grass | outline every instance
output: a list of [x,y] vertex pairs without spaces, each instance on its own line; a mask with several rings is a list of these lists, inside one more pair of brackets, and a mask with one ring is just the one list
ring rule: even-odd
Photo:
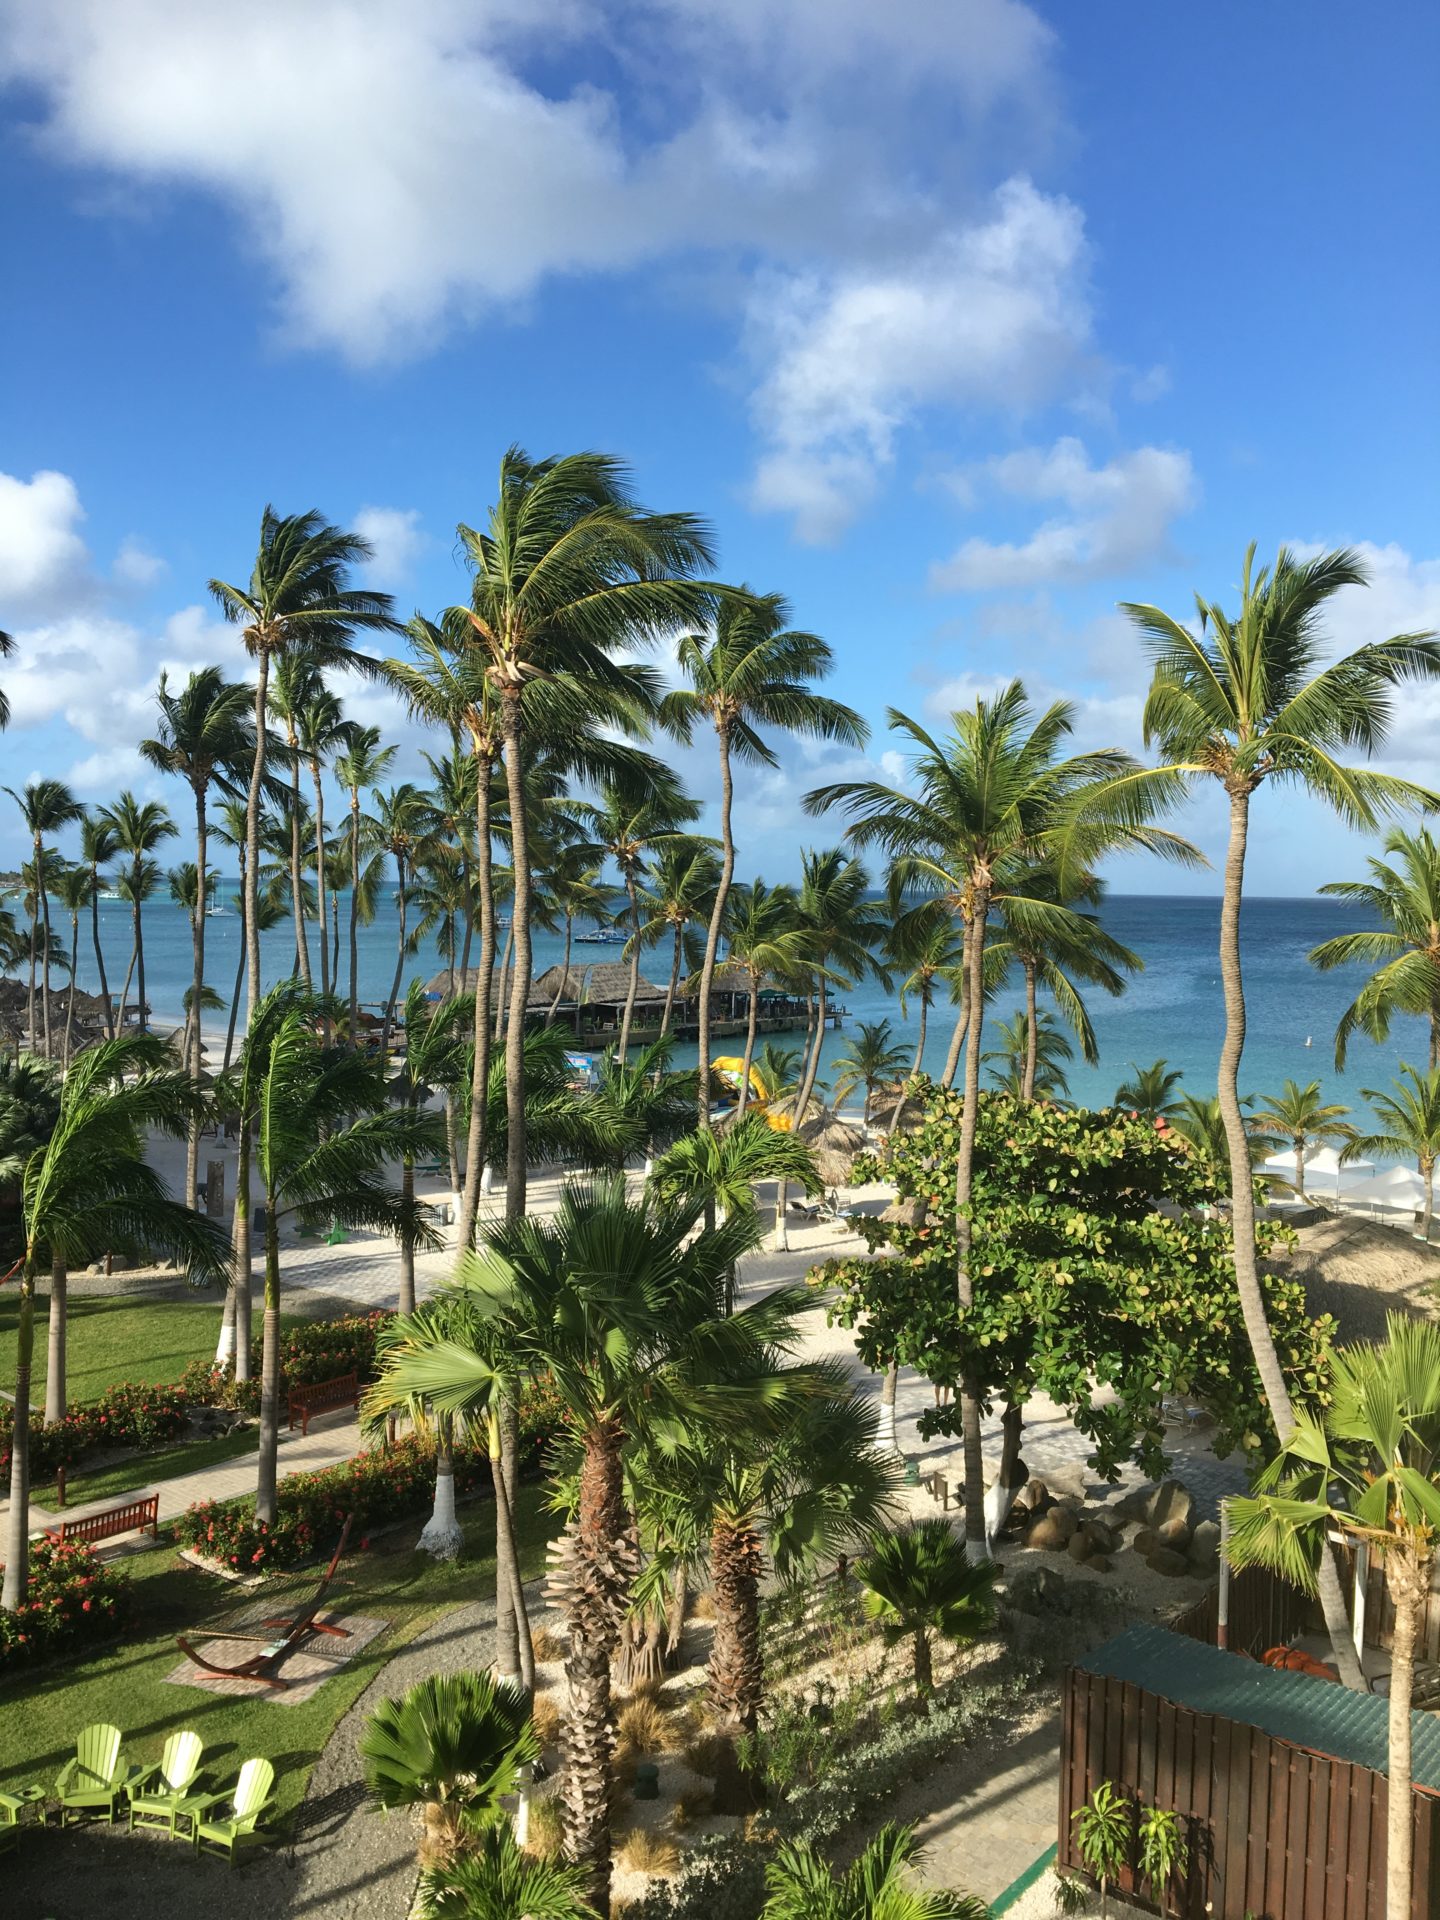
[[[99,1721],[120,1726],[131,1761],[158,1760],[166,1736],[180,1728],[194,1728],[206,1743],[206,1770],[225,1779],[252,1753],[270,1758],[277,1768],[277,1820],[282,1824],[300,1801],[313,1766],[340,1718],[395,1652],[433,1619],[493,1588],[494,1564],[489,1505],[476,1505],[466,1514],[472,1547],[455,1564],[438,1565],[422,1554],[383,1542],[343,1563],[345,1611],[386,1618],[390,1627],[307,1701],[291,1708],[255,1693],[234,1699],[166,1683],[179,1659],[173,1636],[214,1621],[237,1604],[233,1587],[180,1561],[171,1545],[148,1551],[125,1562],[135,1588],[140,1633],[87,1655],[19,1671],[0,1684],[0,1784],[10,1788],[34,1782],[49,1790],[81,1727]],[[543,1571],[545,1541],[559,1524],[542,1509],[543,1488],[530,1482],[520,1488],[516,1522],[525,1577]]]
[[[202,1440],[185,1440],[166,1447],[132,1453],[94,1472],[70,1473],[67,1477],[67,1509],[118,1497],[177,1475],[195,1472],[254,1452],[259,1444],[254,1426]],[[32,1498],[42,1507],[53,1510],[56,1506],[56,1487],[53,1482],[32,1487]]]

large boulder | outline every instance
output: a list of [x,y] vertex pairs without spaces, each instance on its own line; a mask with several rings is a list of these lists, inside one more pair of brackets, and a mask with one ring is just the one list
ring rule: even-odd
[[1076,1530],[1075,1517],[1065,1509],[1057,1506],[1049,1509],[1031,1522],[1024,1536],[1025,1546],[1055,1552],[1064,1551]]
[[1174,1521],[1180,1521],[1188,1528],[1194,1517],[1194,1500],[1189,1490],[1178,1480],[1170,1479],[1161,1483],[1151,1496],[1145,1517],[1149,1525],[1158,1530]]
[[1149,1503],[1157,1489],[1149,1482],[1124,1494],[1110,1509],[1115,1517],[1123,1521],[1146,1521],[1149,1516]]
[[1205,1519],[1194,1527],[1189,1546],[1189,1558],[1192,1568],[1198,1572],[1206,1574],[1214,1572],[1218,1566],[1220,1535],[1219,1524]]
[[1147,1558],[1146,1563],[1152,1572],[1170,1578],[1176,1578],[1188,1576],[1191,1571],[1188,1559],[1183,1555],[1163,1547],[1158,1547]]
[[1103,1554],[1113,1553],[1119,1543],[1119,1534],[1106,1520],[1092,1517],[1084,1522],[1082,1530],[1090,1541],[1094,1551]]
[[1083,1563],[1089,1560],[1095,1550],[1093,1542],[1087,1529],[1082,1527],[1075,1532],[1069,1540],[1067,1550],[1070,1557],[1078,1563]]
[[1164,1521],[1152,1528],[1158,1545],[1176,1552],[1184,1553],[1188,1551],[1191,1535],[1191,1528],[1186,1520],[1176,1517]]

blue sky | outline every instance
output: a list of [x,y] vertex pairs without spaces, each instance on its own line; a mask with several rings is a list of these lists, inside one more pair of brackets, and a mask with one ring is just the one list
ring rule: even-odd
[[[704,512],[718,531],[722,576],[781,591],[838,655],[833,687],[876,725],[868,764],[897,771],[882,724],[889,703],[941,724],[948,706],[1017,671],[1040,697],[1075,696],[1080,740],[1136,748],[1143,668],[1114,603],[1230,594],[1246,541],[1365,545],[1375,584],[1336,605],[1337,643],[1440,623],[1433,211],[1440,189],[1431,95],[1440,60],[1440,14],[1403,2],[1365,16],[1333,4],[1026,6],[1015,0],[790,0],[411,0],[251,0],[241,9],[176,0],[0,0],[0,162],[8,294],[0,310],[0,621],[19,642],[2,674],[15,716],[0,744],[8,784],[53,771],[95,802],[154,781],[133,760],[159,670],[239,657],[204,596],[207,576],[244,577],[262,504],[321,510],[376,537],[375,581],[429,613],[464,594],[452,530],[483,514],[501,449],[599,446],[630,459],[646,502]],[[1251,848],[1255,891],[1294,893],[1355,870],[1361,849],[1296,797],[1267,795]],[[794,872],[804,787],[857,770],[857,758],[784,750],[782,770],[741,793],[742,867],[777,879]],[[1432,781],[1440,693],[1405,697],[1386,764]],[[1114,870],[1117,887],[1213,887],[1137,864]],[[1184,824],[1213,854],[1222,810],[1207,793]],[[383,696],[354,690],[355,710],[399,727]],[[10,807],[0,813],[0,863],[19,851]],[[714,771],[697,750],[686,771],[708,797]]]

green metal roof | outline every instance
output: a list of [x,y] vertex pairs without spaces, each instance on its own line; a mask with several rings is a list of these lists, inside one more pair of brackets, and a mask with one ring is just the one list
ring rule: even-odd
[[[1251,1660],[1153,1626],[1137,1626],[1103,1644],[1078,1663],[1085,1671],[1130,1682],[1175,1704],[1254,1727],[1294,1745],[1386,1774],[1388,1700],[1295,1672],[1273,1670]],[[1440,1790],[1440,1714],[1412,1711],[1413,1777],[1415,1785]]]

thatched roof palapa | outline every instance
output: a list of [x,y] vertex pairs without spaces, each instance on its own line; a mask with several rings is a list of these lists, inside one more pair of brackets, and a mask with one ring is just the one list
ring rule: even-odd
[[854,1158],[867,1144],[859,1131],[839,1120],[833,1113],[825,1111],[805,1121],[798,1130],[798,1139],[809,1148],[821,1178],[829,1186],[848,1185]]
[[[588,968],[584,1001],[589,1004],[622,1005],[628,996],[630,969],[627,963],[610,962],[594,964]],[[666,991],[641,975],[637,985],[636,1004],[663,1003]]]

